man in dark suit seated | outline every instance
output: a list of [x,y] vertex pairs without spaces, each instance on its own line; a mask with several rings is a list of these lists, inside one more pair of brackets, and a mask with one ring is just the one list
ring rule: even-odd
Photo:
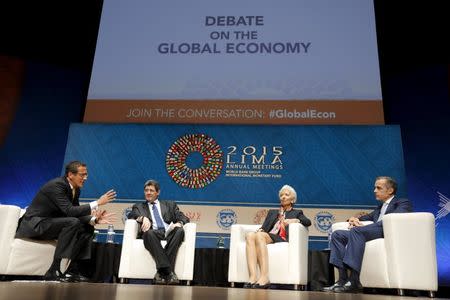
[[[366,242],[372,240],[384,237],[382,219],[384,215],[392,213],[407,213],[412,211],[412,203],[407,199],[395,197],[397,189],[397,184],[395,180],[386,176],[376,177],[374,189],[375,198],[381,202],[377,208],[369,214],[358,217],[353,217],[348,220],[350,230],[337,230],[332,233],[330,248],[330,263],[338,269],[339,273],[339,280],[333,285],[329,287],[325,287],[323,291],[344,292],[356,293],[362,291],[362,287],[359,278]],[[364,226],[360,221],[373,221],[374,223]],[[348,277],[348,271],[350,271],[350,277]]]
[[[97,200],[83,205],[79,204],[80,191],[88,177],[86,165],[79,161],[72,161],[66,165],[64,176],[53,179],[46,183],[38,192],[20,220],[16,234],[16,238],[28,238],[44,240],[58,239],[52,264],[44,276],[44,280],[77,282],[75,281],[88,281],[88,279],[77,272],[77,260],[90,258],[93,233],[95,224],[108,224],[116,219],[114,215],[98,208],[100,206],[106,204],[115,199],[116,193],[112,190],[108,191]],[[65,273],[61,272],[61,260],[66,258],[69,265]]]
[[[184,232],[183,225],[189,222],[189,218],[184,215],[179,209],[176,203],[172,201],[159,201],[160,187],[158,182],[154,180],[148,180],[144,185],[144,193],[146,201],[141,202],[134,204],[131,211],[128,216],[129,219],[134,219],[140,224],[139,237],[142,237],[145,247],[150,253],[155,260],[157,271],[154,278],[155,282],[159,284],[178,284],[179,281],[174,271],[176,258],[178,250],[184,238]],[[161,240],[167,240],[167,245],[163,248],[161,244]]]

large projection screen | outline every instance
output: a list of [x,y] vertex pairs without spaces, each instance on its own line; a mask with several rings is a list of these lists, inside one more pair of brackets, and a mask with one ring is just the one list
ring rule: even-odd
[[327,0],[315,1],[297,0],[275,1],[271,0],[223,1],[199,0],[133,0],[129,1],[104,1],[100,26],[84,121],[89,122],[159,123],[290,124],[384,124],[373,0]]

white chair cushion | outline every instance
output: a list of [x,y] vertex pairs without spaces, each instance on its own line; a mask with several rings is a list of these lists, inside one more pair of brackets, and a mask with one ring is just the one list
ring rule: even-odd
[[54,240],[44,241],[28,239],[14,239],[14,240],[10,257],[10,262],[8,265],[7,274],[14,275],[33,275],[40,276],[44,275],[52,263],[54,254],[56,247],[56,241]]

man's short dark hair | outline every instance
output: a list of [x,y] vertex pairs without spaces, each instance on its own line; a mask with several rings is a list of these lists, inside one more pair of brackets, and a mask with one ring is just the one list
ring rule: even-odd
[[82,167],[86,167],[86,164],[80,161],[70,161],[65,167],[65,177],[66,175],[67,177],[69,172],[75,174],[79,173],[78,172],[78,168],[81,166]]
[[388,176],[380,176],[376,178],[376,180],[380,180],[382,179],[386,181],[386,186],[387,184],[388,188],[392,188],[393,190],[393,194],[395,195],[397,191],[397,182],[392,178]]
[[144,190],[147,186],[151,186],[155,187],[156,192],[159,192],[160,191],[160,187],[159,183],[155,180],[149,179],[151,180],[147,180],[144,185]]

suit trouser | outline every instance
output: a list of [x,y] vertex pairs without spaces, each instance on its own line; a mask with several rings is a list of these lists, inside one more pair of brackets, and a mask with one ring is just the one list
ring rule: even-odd
[[58,259],[67,258],[72,260],[79,259],[89,259],[91,255],[92,238],[94,229],[93,226],[86,224],[82,224],[78,218],[72,217],[65,217],[61,218],[50,218],[40,222],[41,233],[37,238],[45,240],[52,239],[57,239],[57,243],[54,256],[54,259]]
[[145,248],[150,252],[155,261],[157,270],[169,268],[173,271],[175,270],[175,263],[178,250],[184,238],[184,229],[181,227],[176,227],[170,233],[167,238],[167,245],[163,248],[160,241],[165,239],[165,234],[163,230],[153,230],[151,229],[146,232],[142,236]]
[[338,230],[332,233],[330,247],[330,263],[340,269],[348,267],[360,273],[366,242],[374,239],[383,238],[383,231],[382,222],[379,222],[371,224],[365,226],[355,227],[349,230]]

